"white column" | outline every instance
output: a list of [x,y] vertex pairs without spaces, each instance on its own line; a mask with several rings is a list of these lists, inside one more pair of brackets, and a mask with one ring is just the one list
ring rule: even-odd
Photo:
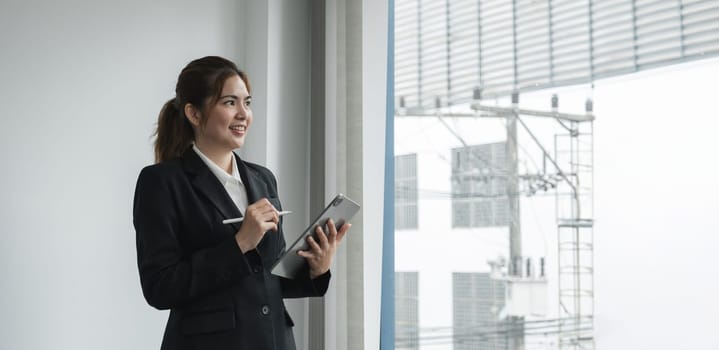
[[353,226],[338,255],[335,265],[336,277],[327,298],[326,310],[327,340],[328,348],[341,349],[379,349],[379,331],[381,291],[382,224],[383,212],[386,87],[387,5],[384,1],[374,0],[354,1],[336,0],[327,2],[326,69],[327,156],[326,187],[328,193],[343,192],[362,203],[362,210],[353,221]]

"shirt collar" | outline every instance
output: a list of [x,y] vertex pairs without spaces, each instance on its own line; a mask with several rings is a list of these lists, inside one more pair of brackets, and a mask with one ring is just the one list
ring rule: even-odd
[[241,176],[240,176],[234,153],[231,160],[232,164],[232,175],[229,174],[224,170],[217,165],[205,155],[201,152],[199,148],[193,143],[193,149],[210,170],[218,179],[224,186],[228,181],[235,180],[242,184]]

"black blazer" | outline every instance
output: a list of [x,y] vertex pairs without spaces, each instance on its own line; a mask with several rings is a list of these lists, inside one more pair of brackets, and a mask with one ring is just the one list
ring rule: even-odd
[[[136,235],[138,267],[143,294],[148,303],[156,309],[171,309],[161,349],[234,349],[296,349],[292,331],[293,322],[286,310],[282,298],[287,298],[324,295],[329,284],[330,272],[311,281],[309,271],[296,281],[271,275],[268,269],[286,248],[280,224],[278,232],[267,232],[257,248],[243,254],[235,241],[234,234],[239,230],[241,223],[228,225],[222,224],[223,219],[242,216],[216,176],[190,147],[180,158],[145,167],[139,175],[135,192],[133,214]],[[278,210],[281,210],[275,178],[269,170],[261,166],[243,161],[235,155],[241,177],[250,203],[266,197]]]

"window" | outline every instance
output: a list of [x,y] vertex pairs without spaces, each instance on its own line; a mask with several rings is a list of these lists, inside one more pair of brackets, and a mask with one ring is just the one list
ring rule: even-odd
[[509,224],[509,203],[506,195],[507,181],[507,168],[506,143],[502,142],[456,148],[452,150],[452,227],[481,227],[504,226]]
[[395,349],[400,350],[406,350],[419,349],[418,287],[418,272],[395,272],[395,326],[396,330],[395,341]]
[[418,229],[417,200],[417,158],[416,154],[395,156],[395,229],[399,230],[404,229]]
[[490,279],[490,273],[459,273],[455,272],[452,276],[453,290],[453,338],[454,350],[462,350],[507,349],[508,339],[499,322],[499,315],[505,304],[505,287],[504,282]]

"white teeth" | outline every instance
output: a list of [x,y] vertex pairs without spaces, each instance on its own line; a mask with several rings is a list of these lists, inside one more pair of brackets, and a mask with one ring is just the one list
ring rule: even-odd
[[231,126],[230,129],[238,131],[243,131],[247,128],[243,126]]

